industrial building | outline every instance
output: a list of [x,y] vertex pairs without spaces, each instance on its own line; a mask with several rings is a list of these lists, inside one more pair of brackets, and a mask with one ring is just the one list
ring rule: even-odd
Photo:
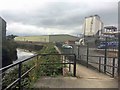
[[73,40],[74,41],[78,39],[78,37],[73,36],[65,34],[57,34],[59,35],[55,34],[57,35],[48,35],[34,36],[25,36],[17,37],[13,40],[18,41],[31,42],[49,42],[47,43],[52,42],[64,42],[69,40]]
[[92,36],[96,35],[98,31],[103,29],[103,22],[101,21],[99,16],[97,15],[92,15],[94,16],[85,17],[83,28],[84,30],[84,35],[87,36]]
[[84,32],[83,39],[81,40],[83,44],[86,44],[88,42],[92,44],[95,44],[95,41],[98,39],[100,31],[103,29],[103,22],[101,21],[100,16],[96,15],[91,15],[93,16],[85,17],[85,18],[83,26],[83,32],[84,30],[83,34]]
[[105,34],[103,35],[108,34],[117,34],[118,32],[117,27],[113,26],[108,26],[104,27],[104,29],[102,30],[102,34]]
[[1,40],[5,40],[6,38],[6,21],[2,18],[0,16],[0,38]]
[[114,38],[118,38],[118,33],[119,33],[117,29],[117,27],[113,26],[105,26],[104,29],[100,30],[100,34],[99,35],[100,39],[104,39],[105,37]]

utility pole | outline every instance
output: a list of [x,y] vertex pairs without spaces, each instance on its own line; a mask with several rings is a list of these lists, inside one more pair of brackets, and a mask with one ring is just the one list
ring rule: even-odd
[[120,32],[118,32],[118,86],[120,90]]
[[120,17],[119,19],[120,13],[120,2],[118,2],[118,86],[119,90],[120,90]]

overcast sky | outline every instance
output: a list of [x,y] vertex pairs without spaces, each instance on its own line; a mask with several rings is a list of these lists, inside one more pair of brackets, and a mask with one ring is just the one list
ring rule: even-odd
[[7,24],[7,35],[9,34],[13,34],[21,36],[36,35],[56,34],[68,34],[75,35],[83,33],[82,27],[84,20],[84,18],[91,15],[98,14],[101,18],[102,22],[103,20],[104,25],[113,25],[117,26],[118,12],[118,0],[0,0],[0,16],[6,20]]

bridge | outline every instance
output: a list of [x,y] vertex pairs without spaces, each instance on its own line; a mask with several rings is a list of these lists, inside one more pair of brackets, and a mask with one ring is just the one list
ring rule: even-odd
[[[18,66],[18,78],[4,88],[6,90],[14,87],[14,84],[15,86],[17,82],[18,84],[18,88],[22,90],[22,81],[26,75],[36,68],[37,66],[38,68],[38,63],[37,64],[36,62],[33,66],[23,73],[22,71],[22,67],[23,63],[28,62],[31,60],[37,60],[37,63],[41,57],[42,56],[50,56],[48,55],[56,56],[60,56],[62,62],[56,62],[44,63],[40,63],[40,65],[50,65],[59,64],[63,65],[62,71],[62,75],[56,77],[44,76],[40,77],[38,81],[32,86],[35,88],[116,88],[117,90],[118,86],[118,83],[117,78],[118,78],[116,73],[118,69],[118,67],[116,64],[117,57],[109,57],[99,56],[93,55],[95,56],[88,55],[88,52],[86,52],[86,55],[78,55],[71,53],[61,53],[57,54],[53,53],[49,54],[38,54],[31,57],[18,62],[2,68],[0,70],[2,73],[3,75],[5,71],[9,72],[8,68],[9,69],[11,69],[16,66],[17,68]],[[111,58],[110,59],[112,63],[113,64],[109,64],[103,60],[107,60],[107,58]],[[58,48],[56,48],[59,52],[60,52]],[[89,61],[92,59],[94,61]],[[84,53],[83,50],[82,52]],[[85,59],[87,60],[82,60]]]

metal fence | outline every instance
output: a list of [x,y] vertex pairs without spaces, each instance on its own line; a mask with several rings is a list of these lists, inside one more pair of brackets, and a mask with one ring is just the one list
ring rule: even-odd
[[105,57],[103,56],[95,56],[85,55],[81,55],[81,59],[77,61],[82,63],[82,61],[86,63],[83,65],[86,65],[88,67],[94,67],[92,68],[99,70],[97,71],[105,73],[113,77],[117,76],[117,71],[118,73],[117,69],[118,71],[117,58],[115,57],[107,57],[106,59],[106,63],[105,61]]
[[62,44],[58,43],[56,45],[61,49],[62,53],[72,53],[76,54],[76,58],[78,63],[84,64],[86,66],[90,68],[90,67],[96,69],[100,72],[106,73],[106,74],[111,76],[113,77],[117,77],[118,75],[118,56],[117,58],[118,52],[118,38],[116,37],[117,38],[112,37],[108,38],[107,37],[105,38],[100,41],[92,42],[93,43],[89,42],[85,42],[87,43],[84,45],[70,45],[74,48],[70,49],[61,48]]
[[[87,67],[91,66],[97,69],[98,70],[100,71],[98,72],[103,72],[113,77],[117,77],[118,75],[118,56],[117,58],[118,50],[117,39],[111,38],[105,38],[105,40],[101,42],[104,42],[104,46],[102,43],[100,47],[100,43],[99,42],[98,46],[96,46],[90,43],[85,44],[87,45],[81,46],[77,46],[78,50],[77,48],[78,52],[76,54],[78,58],[77,57],[78,61],[78,62],[83,61]],[[93,47],[94,46],[96,47]]]
[[[39,62],[40,62],[39,59],[41,56],[45,56],[44,57],[52,55],[53,56],[61,56],[61,61],[63,62],[56,62],[42,63],[39,65],[52,65],[59,64],[63,65],[63,69],[66,64],[68,67],[68,71],[71,72],[72,72],[73,76],[76,76],[76,55],[74,54],[37,54],[39,55],[35,55],[31,57],[26,59],[10,65],[2,68],[0,70],[2,72],[1,74],[0,72],[1,76],[2,74],[4,79],[4,75],[10,73],[8,72],[16,68],[17,68],[18,72],[16,75],[17,77],[15,80],[8,85],[6,86],[8,87],[3,87],[4,90],[6,90],[12,88],[17,83],[19,87],[20,90],[21,88],[21,82],[23,78],[27,75],[28,75],[28,73],[32,71],[34,69],[35,69],[36,65],[34,62],[34,66],[33,64],[30,68],[29,67],[27,71],[23,72],[22,73],[22,69],[23,63],[29,62],[31,60],[35,60],[35,59]],[[70,59],[69,61],[69,57],[72,57],[71,61]],[[73,66],[73,70],[72,71],[71,64]]]

